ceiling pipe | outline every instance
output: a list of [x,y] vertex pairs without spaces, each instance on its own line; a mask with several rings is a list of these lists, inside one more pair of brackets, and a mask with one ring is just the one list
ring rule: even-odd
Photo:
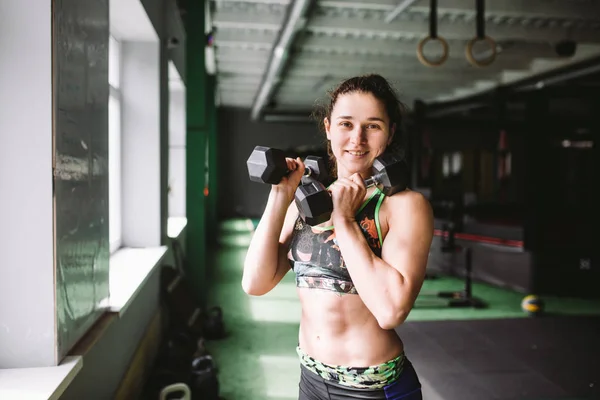
[[265,106],[270,100],[275,87],[279,82],[281,78],[281,74],[286,64],[292,45],[297,33],[304,28],[306,24],[308,11],[314,0],[294,0],[288,7],[286,16],[272,51],[270,57],[267,67],[253,104],[251,112],[251,119],[255,121],[259,119]]
[[402,0],[396,7],[396,8],[391,11],[385,18],[385,22],[388,23],[392,22],[394,19],[415,2],[415,0]]

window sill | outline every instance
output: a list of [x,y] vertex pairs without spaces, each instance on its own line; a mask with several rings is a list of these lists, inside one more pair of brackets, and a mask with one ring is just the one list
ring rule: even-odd
[[22,399],[24,400],[43,399],[53,400],[59,399],[65,390],[82,368],[84,359],[80,356],[74,356],[72,357],[66,357],[61,364],[55,367],[27,368],[20,368],[0,370],[0,399]]
[[[143,287],[153,271],[161,265],[167,252],[167,246],[149,248],[121,248],[111,255],[110,260],[109,285],[110,297],[102,303],[106,311],[116,313],[120,318],[125,314],[129,306]],[[0,399],[49,400],[58,400],[83,367],[83,355],[67,356],[57,367],[21,368],[0,370]],[[186,218],[169,218],[169,237],[174,238],[179,237],[185,228],[187,223]]]
[[121,248],[111,255],[110,260],[109,287],[110,293],[109,297],[103,304],[107,311],[111,312],[118,313],[120,317],[124,314],[147,280],[154,270],[161,265],[163,259],[167,251],[167,246],[159,246],[161,247],[143,248]]
[[[124,314],[131,303],[145,283],[148,278],[155,269],[160,266],[167,252],[167,246],[159,246],[161,247],[143,248],[122,248],[113,253],[110,258],[109,288],[110,292],[109,298],[103,304],[109,312],[118,313],[120,317]],[[181,235],[187,224],[187,218],[183,217],[170,217],[168,220],[168,236],[171,238],[177,238]]]

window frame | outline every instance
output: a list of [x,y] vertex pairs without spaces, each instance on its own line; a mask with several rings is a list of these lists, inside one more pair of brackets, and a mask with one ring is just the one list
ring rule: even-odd
[[[122,135],[122,124],[123,108],[121,92],[121,84],[120,80],[122,69],[122,45],[120,40],[111,32],[109,39],[109,79],[108,83],[109,87],[109,122],[108,129],[109,151],[109,246],[110,255],[122,247],[123,240],[122,219],[122,185],[121,181],[122,173],[121,154],[123,136]],[[111,110],[116,111],[116,117]],[[114,191],[117,193],[110,193]]]

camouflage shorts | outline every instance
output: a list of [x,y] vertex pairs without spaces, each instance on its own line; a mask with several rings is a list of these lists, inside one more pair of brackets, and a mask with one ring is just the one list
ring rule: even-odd
[[301,364],[306,368],[324,379],[329,380],[348,387],[359,388],[380,389],[396,381],[402,373],[404,361],[404,353],[393,359],[382,364],[365,367],[332,366],[319,362],[302,351],[298,345],[297,350]]

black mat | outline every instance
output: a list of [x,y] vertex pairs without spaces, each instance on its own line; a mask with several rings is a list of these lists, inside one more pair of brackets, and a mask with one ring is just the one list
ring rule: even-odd
[[407,322],[397,329],[405,344],[406,354],[413,363],[419,374],[443,400],[493,400],[600,399],[600,317],[547,317],[537,318],[463,321]]

